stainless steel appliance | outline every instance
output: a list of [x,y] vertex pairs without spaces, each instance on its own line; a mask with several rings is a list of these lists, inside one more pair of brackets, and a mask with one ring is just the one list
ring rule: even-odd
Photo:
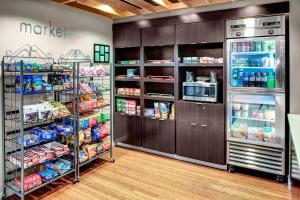
[[243,167],[275,174],[277,175],[277,180],[282,181],[285,174],[285,145],[286,141],[285,124],[285,36],[285,15],[277,16],[231,20],[226,22],[227,32],[227,65],[228,69],[227,86],[228,95],[227,100],[227,162],[231,171],[236,166]]
[[201,101],[210,102],[217,102],[218,98],[218,82],[213,83],[209,82],[183,82],[183,100]]

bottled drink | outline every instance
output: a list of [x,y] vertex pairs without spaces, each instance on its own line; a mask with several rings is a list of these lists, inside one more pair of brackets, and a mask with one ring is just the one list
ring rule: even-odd
[[244,88],[245,87],[249,87],[249,75],[247,71],[245,74],[244,72],[243,83]]
[[255,52],[256,50],[256,43],[254,42],[250,42],[250,50],[251,52]]
[[264,72],[263,71],[261,81],[262,87],[266,88],[267,86],[267,80],[268,82],[267,74],[268,73]]
[[270,54],[269,63],[270,67],[273,68],[275,67],[275,62],[274,55],[272,54]]
[[242,87],[243,86],[244,76],[244,72],[243,71],[239,71],[238,80],[238,86]]
[[241,43],[239,41],[237,44],[237,52],[241,52]]
[[243,41],[241,44],[241,52],[245,52],[245,43]]
[[256,73],[255,82],[255,86],[257,87],[261,87],[261,73],[259,72]]
[[253,72],[252,71],[249,79],[249,86],[251,87],[255,87],[255,73]]
[[256,50],[257,52],[261,52],[262,50],[262,45],[261,41],[256,41]]
[[238,71],[235,69],[234,71],[233,69],[232,80],[232,87],[238,87],[239,85],[238,75]]
[[232,52],[237,52],[237,43],[235,42],[233,43],[232,44]]
[[250,48],[250,43],[249,42],[245,42],[245,52],[249,52]]
[[267,76],[267,88],[275,88],[275,78],[273,72],[269,72]]

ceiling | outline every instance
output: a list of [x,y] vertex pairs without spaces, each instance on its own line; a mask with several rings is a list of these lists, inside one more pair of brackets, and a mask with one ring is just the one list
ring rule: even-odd
[[50,1],[62,4],[80,9],[94,13],[113,19],[117,19],[147,14],[156,13],[167,11],[177,10],[178,9],[189,8],[208,5],[212,5],[220,3],[232,2],[237,0],[50,0]]

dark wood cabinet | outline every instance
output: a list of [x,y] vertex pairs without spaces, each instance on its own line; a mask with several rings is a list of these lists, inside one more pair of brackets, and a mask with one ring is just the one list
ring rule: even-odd
[[145,148],[173,154],[175,153],[175,121],[171,120],[163,120],[151,119],[144,117],[142,121],[142,146]]
[[119,142],[123,143],[137,146],[141,146],[141,118],[138,116],[131,116],[121,113],[115,112],[114,115],[114,142]]
[[176,141],[176,152],[178,155],[203,161],[217,164],[224,165],[225,163],[225,143],[224,120],[224,106],[221,104],[198,104],[191,102],[178,102],[177,106]]
[[143,46],[155,46],[170,45],[174,45],[175,41],[175,26],[161,26],[159,27],[154,27],[146,28],[142,29],[142,42]]
[[158,150],[166,153],[175,154],[175,121],[173,120],[157,120],[157,136],[158,146]]
[[145,149],[146,148],[154,150],[158,150],[157,135],[157,124],[156,120],[147,118],[144,117],[142,121],[142,145]]
[[225,21],[222,20],[218,21],[206,21],[194,23],[190,23],[177,25],[176,30],[176,43],[179,44],[183,44],[204,43],[210,43],[223,42],[224,40],[224,22]]
[[132,28],[124,28],[122,29],[114,30],[113,33],[113,43],[115,48],[132,47],[139,47],[141,44],[141,33],[140,29]]

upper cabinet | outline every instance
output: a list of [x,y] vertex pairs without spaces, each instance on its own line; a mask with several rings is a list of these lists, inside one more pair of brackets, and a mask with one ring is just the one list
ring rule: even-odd
[[204,43],[208,43],[223,42],[224,40],[224,22],[225,21],[222,20],[218,21],[208,21],[193,23],[181,24],[176,27],[176,43],[179,44],[185,44]]
[[125,28],[121,29],[118,29],[113,31],[113,43],[115,48],[132,47],[140,47],[141,44],[140,29],[134,28]]
[[143,46],[155,46],[170,45],[174,45],[175,43],[175,26],[161,26],[159,27],[154,27],[146,28],[142,29],[142,42]]

